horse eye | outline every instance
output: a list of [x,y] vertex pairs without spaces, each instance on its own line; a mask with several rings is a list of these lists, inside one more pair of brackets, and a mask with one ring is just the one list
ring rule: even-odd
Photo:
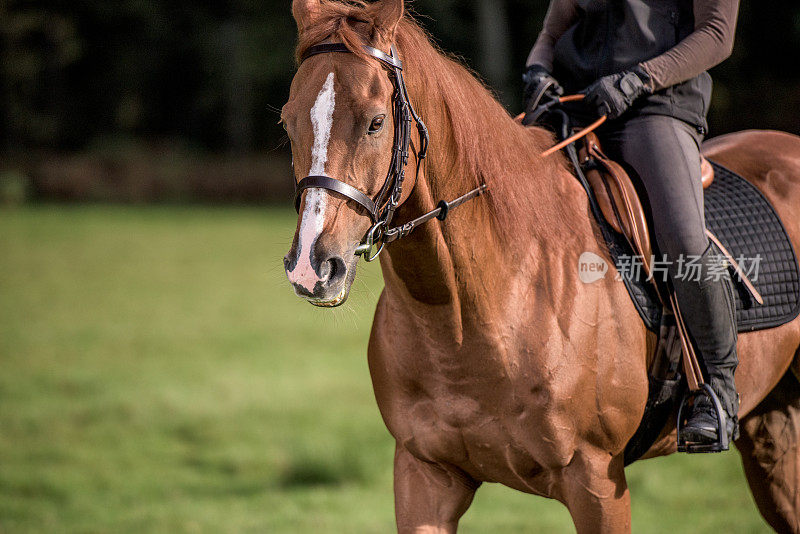
[[369,133],[373,134],[378,132],[382,129],[384,122],[385,115],[380,115],[375,117],[372,121],[369,129]]

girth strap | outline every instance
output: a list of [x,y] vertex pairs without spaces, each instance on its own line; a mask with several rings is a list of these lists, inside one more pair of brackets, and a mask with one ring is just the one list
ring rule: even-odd
[[295,195],[295,207],[298,212],[300,205],[303,191],[310,188],[321,188],[338,193],[357,203],[367,211],[374,223],[377,218],[377,207],[374,201],[366,195],[354,187],[344,182],[325,176],[308,176],[299,182],[296,188]]

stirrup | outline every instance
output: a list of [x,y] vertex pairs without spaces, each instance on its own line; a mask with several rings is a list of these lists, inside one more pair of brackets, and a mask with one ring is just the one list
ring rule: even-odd
[[[709,385],[704,383],[700,385],[701,389],[687,392],[682,401],[679,407],[677,419],[677,452],[696,453],[712,453],[721,452],[729,450],[729,438],[723,414],[723,408],[717,395]],[[688,401],[700,395],[706,395],[711,401],[717,416],[718,425],[716,442],[703,444],[688,442],[683,437],[684,422],[683,417],[683,413]]]

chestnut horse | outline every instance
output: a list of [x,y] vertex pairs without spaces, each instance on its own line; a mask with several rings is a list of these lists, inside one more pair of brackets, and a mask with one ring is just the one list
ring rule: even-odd
[[[396,220],[405,222],[435,208],[437,200],[455,198],[485,182],[490,194],[463,204],[443,222],[434,220],[386,247],[381,263],[385,286],[377,306],[367,355],[379,410],[396,443],[394,466],[397,526],[400,532],[453,532],[483,480],[561,501],[569,510],[578,532],[630,532],[630,501],[623,464],[623,450],[640,423],[647,398],[648,334],[622,283],[610,276],[590,285],[579,281],[578,258],[585,250],[609,258],[588,208],[587,197],[559,154],[546,159],[539,156],[554,140],[545,130],[520,127],[468,69],[439,52],[416,23],[404,14],[403,0],[381,0],[370,4],[294,0],[293,12],[299,27],[298,58],[319,43],[343,43],[353,52],[316,54],[300,64],[281,116],[291,139],[296,178],[312,174],[338,178],[373,198],[384,184],[394,145],[392,104],[394,88],[383,64],[363,51],[365,43],[387,54],[393,44],[403,62],[409,98],[429,126],[431,146],[424,171],[416,172],[416,132]],[[740,335],[737,380],[741,395],[741,437],[736,443],[762,516],[778,531],[800,533],[800,366],[800,318],[778,328]],[[363,208],[344,195],[313,187],[303,193],[295,239],[285,261],[287,274],[297,293],[316,305],[337,305],[345,300],[356,273],[356,249],[372,223]],[[743,132],[708,142],[707,156],[746,176],[772,201],[797,249],[800,245],[800,138],[777,132]],[[676,434],[667,430],[646,457],[675,453]]]

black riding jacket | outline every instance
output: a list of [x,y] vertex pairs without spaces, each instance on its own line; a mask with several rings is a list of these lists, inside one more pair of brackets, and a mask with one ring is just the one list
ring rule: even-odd
[[568,92],[580,91],[602,76],[617,73],[640,65],[652,76],[655,93],[634,103],[632,113],[670,115],[694,125],[704,133],[712,86],[711,78],[705,70],[721,61],[730,54],[738,9],[738,0],[553,0],[543,30],[528,61],[549,67]]

